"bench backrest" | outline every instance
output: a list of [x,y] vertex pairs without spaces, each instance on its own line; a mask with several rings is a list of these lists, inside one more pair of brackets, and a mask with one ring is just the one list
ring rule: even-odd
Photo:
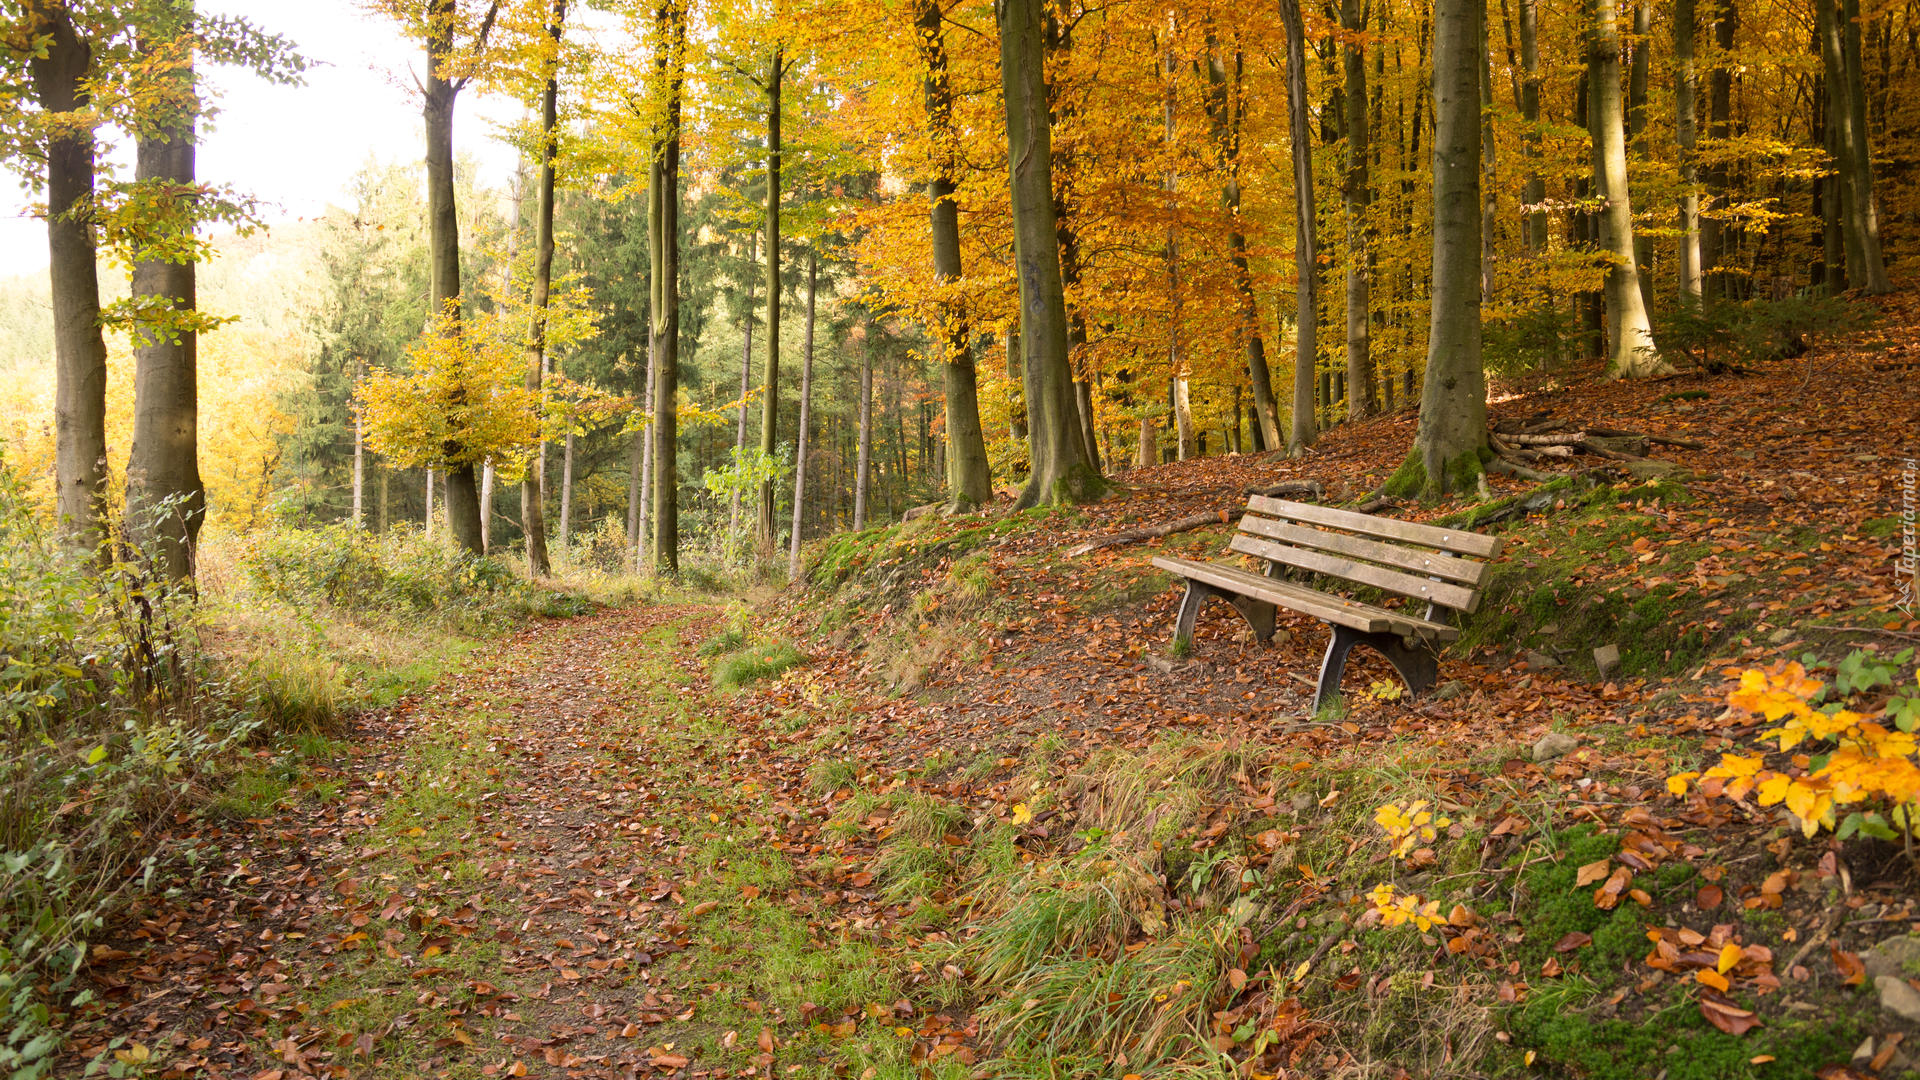
[[1473,612],[1479,602],[1488,563],[1499,551],[1503,541],[1497,537],[1254,495],[1230,545],[1231,550],[1280,564],[1382,589],[1463,612]]

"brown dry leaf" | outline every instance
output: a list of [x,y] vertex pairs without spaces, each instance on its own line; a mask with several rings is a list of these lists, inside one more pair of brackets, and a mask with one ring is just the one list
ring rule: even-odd
[[1604,858],[1585,865],[1578,869],[1576,877],[1576,887],[1585,887],[1608,876],[1612,859]]
[[1864,985],[1866,978],[1866,970],[1862,961],[1857,954],[1842,950],[1837,946],[1830,946],[1831,957],[1837,969],[1843,977],[1846,985],[1853,986]]
[[1724,891],[1719,885],[1709,884],[1701,887],[1696,893],[1695,900],[1696,907],[1703,911],[1715,910],[1724,900]]
[[1752,1012],[1727,1003],[1704,997],[1699,1004],[1701,1015],[1715,1027],[1725,1033],[1736,1036],[1742,1035],[1762,1022]]

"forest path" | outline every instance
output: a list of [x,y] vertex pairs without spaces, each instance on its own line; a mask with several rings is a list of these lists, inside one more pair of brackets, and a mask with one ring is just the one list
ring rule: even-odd
[[384,715],[363,717],[334,765],[311,767],[275,815],[204,831],[201,874],[187,896],[144,901],[97,950],[88,974],[103,1002],[69,1047],[89,1059],[109,1049],[136,1055],[148,1075],[252,1078],[708,1075],[706,1057],[728,1058],[728,1071],[769,1072],[784,1020],[812,1021],[816,998],[907,1015],[865,1000],[880,988],[866,956],[819,937],[825,925],[807,913],[831,908],[840,896],[791,886],[776,907],[774,890],[799,883],[778,837],[797,810],[769,801],[779,787],[804,783],[805,753],[770,769],[756,762],[755,720],[728,715],[730,699],[713,691],[698,648],[720,616],[710,608],[645,606],[533,626]]

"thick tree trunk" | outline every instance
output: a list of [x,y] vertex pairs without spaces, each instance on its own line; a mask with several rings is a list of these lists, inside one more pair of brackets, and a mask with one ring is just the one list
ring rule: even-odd
[[[197,333],[164,324],[135,331],[135,408],[133,434],[127,473],[127,523],[134,537],[152,544],[170,580],[187,581],[194,575],[194,546],[205,513],[205,494],[197,464]],[[173,76],[184,83],[185,100],[164,116],[146,118],[151,127],[138,138],[136,180],[179,215],[191,230],[191,209],[184,206],[194,186],[197,101],[192,68],[187,65]],[[190,257],[140,261],[133,266],[130,294],[144,311],[148,305],[190,317],[196,312],[196,266]],[[176,8],[144,33],[166,41],[184,30],[193,17],[191,3]],[[149,39],[142,46],[150,50],[158,41]],[[357,517],[358,475],[354,493]]]
[[1601,204],[1599,219],[1602,252],[1607,262],[1604,284],[1609,334],[1609,371],[1615,378],[1652,376],[1670,371],[1656,350],[1639,276],[1629,189],[1621,82],[1621,43],[1617,20],[1617,0],[1589,0],[1589,98],[1592,114],[1594,179]]
[[1068,334],[1052,188],[1051,139],[1044,74],[1043,5],[1039,0],[1001,0],[997,7],[1009,149],[1011,203],[1014,217],[1016,271],[1021,301],[1021,339],[1025,355],[1025,382],[1032,470],[1017,507],[1085,501],[1098,496],[1102,481],[1087,459],[1076,421],[1068,347]]
[[1287,79],[1292,166],[1295,189],[1297,297],[1295,311],[1296,334],[1291,431],[1289,437],[1289,454],[1297,456],[1317,440],[1318,427],[1315,411],[1315,369],[1317,358],[1317,245],[1311,152],[1312,134],[1308,113],[1304,26],[1297,0],[1279,0],[1287,39]]
[[1480,40],[1484,11],[1481,0],[1437,0],[1434,12],[1433,106],[1435,122],[1432,151],[1434,224],[1429,343],[1417,433],[1407,461],[1382,490],[1388,494],[1436,496],[1473,489],[1482,474],[1487,447],[1484,374],[1481,353]]
[[65,7],[35,2],[25,8],[36,34],[47,37],[45,52],[29,61],[34,91],[41,109],[62,119],[48,133],[46,144],[47,211],[50,276],[56,359],[55,420],[56,442],[56,508],[63,534],[79,546],[92,547],[102,539],[107,472],[105,431],[107,356],[101,328],[93,211],[95,140],[86,114],[93,107],[88,83],[92,64],[92,44],[80,38]]
[[804,337],[803,366],[800,391],[799,414],[796,430],[796,449],[793,512],[789,560],[789,581],[799,580],[804,517],[806,473],[811,402],[811,381],[816,322],[817,254],[809,250]]
[[1873,295],[1890,291],[1884,264],[1874,191],[1870,145],[1866,125],[1865,90],[1857,0],[1815,0],[1828,100],[1827,118],[1839,173],[1840,205],[1848,284]]
[[1699,200],[1695,157],[1697,141],[1697,77],[1695,66],[1696,0],[1674,0],[1672,15],[1673,20],[1675,129],[1681,190],[1678,202],[1678,282],[1681,295],[1697,303],[1702,296],[1702,277]]
[[[777,430],[781,319],[780,252],[781,241],[780,214],[782,141],[781,122],[784,51],[776,46],[772,56],[766,86],[768,144],[766,206],[766,269],[767,311],[766,356],[760,451],[770,459],[777,447]],[[770,564],[775,540],[775,491],[770,477],[762,482],[758,495],[757,546],[760,563]]]
[[1342,188],[1345,205],[1348,252],[1345,301],[1348,419],[1358,420],[1373,416],[1380,409],[1374,395],[1374,375],[1370,344],[1370,290],[1371,232],[1368,220],[1371,198],[1369,162],[1370,140],[1365,56],[1355,42],[1366,31],[1366,15],[1361,0],[1341,0],[1342,26],[1356,36],[1343,45],[1346,111],[1346,165]]
[[667,85],[665,125],[654,148],[650,173],[649,235],[651,272],[650,381],[652,402],[651,451],[653,565],[657,574],[670,577],[678,572],[678,515],[677,400],[679,376],[680,299],[679,292],[680,244],[679,204],[680,128],[684,80],[685,12],[679,0],[660,5],[656,76]]
[[[554,0],[546,29],[554,54],[547,64],[547,78],[543,92],[541,120],[542,143],[536,195],[535,258],[530,298],[532,314],[527,353],[526,387],[544,402],[543,381],[545,367],[547,318],[554,250],[554,208],[557,119],[557,80],[559,44],[564,24],[566,0]],[[521,509],[526,555],[531,577],[545,577],[551,570],[546,538],[543,483],[544,468],[528,467],[522,480]],[[540,464],[544,466],[544,443],[542,439]]]
[[872,344],[870,336],[863,344],[857,408],[859,425],[857,459],[854,481],[853,530],[860,531],[866,528],[867,512],[872,455]]
[[[1647,131],[1647,100],[1650,71],[1652,0],[1634,0],[1633,17],[1633,41],[1627,81],[1626,129],[1630,152],[1634,160],[1645,161],[1649,155]],[[1650,312],[1653,306],[1652,291],[1652,248],[1643,234],[1636,228],[1634,248],[1643,308]]]
[[[454,55],[453,33],[457,20],[455,0],[428,0],[430,29],[426,44],[428,72],[425,85],[423,117],[425,121],[431,299],[434,314],[458,320],[461,276],[452,140],[453,111],[460,86],[449,71]],[[483,555],[477,485],[471,452],[455,436],[442,448],[447,462],[446,499],[449,528],[458,544],[473,555]]]
[[1242,95],[1244,58],[1239,49],[1234,51],[1230,78],[1223,58],[1210,44],[1208,68],[1209,90],[1208,102],[1221,170],[1225,177],[1221,200],[1231,221],[1228,238],[1236,298],[1239,306],[1239,329],[1246,350],[1248,374],[1252,389],[1256,446],[1277,448],[1281,445],[1275,400],[1250,269],[1248,240],[1241,222],[1241,135],[1244,104]]
[[[946,476],[951,509],[961,513],[991,502],[992,479],[980,416],[972,329],[964,302],[956,296],[943,296],[938,307],[938,326],[931,328],[942,347],[942,372],[948,445]],[[958,145],[952,114],[952,93],[942,30],[942,10],[937,0],[916,0],[915,14],[924,69],[924,98],[936,166],[928,187],[935,281],[955,289],[963,273],[957,204],[954,200]]]

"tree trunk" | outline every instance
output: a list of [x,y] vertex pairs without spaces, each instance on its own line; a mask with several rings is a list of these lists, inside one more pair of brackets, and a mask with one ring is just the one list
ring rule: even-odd
[[[1626,128],[1630,151],[1634,159],[1645,162],[1649,154],[1647,130],[1647,98],[1650,71],[1652,0],[1634,0],[1633,15],[1633,41],[1628,72]],[[1646,238],[1636,228],[1634,249],[1643,309],[1650,312],[1653,306],[1651,248]]]
[[[1737,0],[1718,0],[1718,16],[1713,26],[1718,59],[1708,76],[1709,138],[1718,142],[1731,135],[1732,69],[1737,60],[1731,53],[1739,18]],[[1725,256],[1728,228],[1715,216],[1703,215],[1701,225],[1701,266],[1706,292],[1716,297],[1726,295],[1726,277],[1717,271]],[[1716,163],[1708,168],[1705,185],[1711,202],[1723,204],[1729,193],[1729,172],[1725,163]]]
[[650,170],[649,236],[651,279],[650,316],[651,459],[653,565],[657,574],[671,577],[678,573],[678,514],[677,401],[679,378],[680,297],[679,292],[680,245],[679,202],[680,137],[686,28],[684,7],[676,0],[659,5],[655,74],[667,87],[665,124],[655,143]]
[[[542,97],[541,128],[542,136],[536,194],[535,259],[530,299],[532,312],[527,354],[526,386],[544,404],[543,378],[545,367],[547,318],[554,250],[554,209],[559,47],[564,24],[566,0],[553,0],[546,31],[554,54],[546,63],[547,76]],[[543,488],[544,468],[528,467],[522,480],[521,509],[529,574],[536,578],[547,576],[551,569],[547,546]],[[544,465],[544,438],[540,453]]]
[[[1195,456],[1194,427],[1190,404],[1189,374],[1186,370],[1181,337],[1182,301],[1177,224],[1177,172],[1170,168],[1162,175],[1162,189],[1166,194],[1168,221],[1164,249],[1165,271],[1168,291],[1167,350],[1178,460],[1185,461]],[[1171,41],[1177,29],[1170,24],[1167,29],[1168,45],[1163,51],[1161,64],[1164,152],[1171,161],[1176,141],[1178,67]]]
[[859,383],[858,420],[859,424],[857,460],[854,482],[853,531],[860,531],[866,529],[866,524],[872,449],[872,347],[871,332],[862,347],[862,359]]
[[483,550],[491,550],[490,520],[495,476],[495,469],[492,459],[488,458],[483,463],[480,476],[479,496],[481,544]]
[[[431,297],[433,313],[458,320],[461,277],[452,139],[453,110],[460,87],[448,70],[454,61],[453,33],[457,21],[456,0],[428,0],[429,30],[426,42],[427,64],[423,116],[425,122]],[[446,496],[448,526],[458,544],[473,555],[485,555],[480,534],[479,492],[470,451],[454,437],[442,448],[447,461]]]
[[1014,218],[1016,271],[1020,293],[1031,472],[1016,507],[1077,502],[1096,498],[1103,484],[1086,457],[1075,415],[1063,286],[1052,190],[1051,139],[1044,78],[1043,5],[1039,0],[1002,0],[998,8],[1004,98],[1007,115],[1011,200]]
[[1296,353],[1294,367],[1292,419],[1288,448],[1290,456],[1298,456],[1317,439],[1318,427],[1315,412],[1315,369],[1317,358],[1317,245],[1311,152],[1312,136],[1308,113],[1304,26],[1297,0],[1279,0],[1287,39],[1287,79],[1292,166],[1295,189],[1297,298],[1296,303]]
[[56,432],[56,508],[63,534],[80,547],[94,547],[102,538],[107,471],[105,430],[107,358],[101,327],[93,212],[95,141],[89,117],[92,44],[79,37],[66,8],[33,4],[26,8],[35,36],[46,35],[46,49],[29,63],[36,100],[45,113],[58,115],[62,121],[49,130],[45,144],[50,287],[56,354],[55,426]]
[[[127,475],[127,524],[134,537],[153,544],[169,579],[189,581],[194,573],[194,546],[205,513],[205,495],[197,463],[197,334],[191,329],[162,324],[134,331],[135,415]],[[194,187],[197,95],[191,61],[171,76],[182,82],[186,99],[163,116],[144,117],[151,126],[138,137],[136,180],[187,220],[191,230],[191,208],[182,205]],[[190,318],[196,313],[196,267],[190,256],[178,260],[146,259],[134,263],[130,293],[142,310],[149,304]],[[143,28],[143,52],[174,38],[193,20],[191,2],[168,10],[155,26]],[[358,479],[356,472],[355,497],[357,517]]]
[[1697,79],[1695,62],[1696,0],[1674,0],[1672,13],[1675,78],[1675,130],[1681,191],[1678,202],[1678,276],[1680,293],[1697,303],[1702,294],[1699,200],[1695,158],[1697,139]]
[[434,516],[433,512],[434,494],[434,471],[430,466],[426,469],[425,486],[425,507],[423,523],[424,538],[431,542],[434,532]]
[[1617,20],[1617,0],[1589,0],[1589,98],[1592,114],[1594,179],[1601,204],[1599,219],[1602,252],[1607,262],[1604,286],[1609,332],[1609,370],[1614,378],[1643,377],[1670,372],[1656,350],[1639,277],[1629,188],[1620,72],[1621,44]]
[[1029,437],[1022,380],[1023,361],[1019,333],[1017,326],[1008,330],[1005,335],[1005,357],[1008,386],[1010,436],[1017,447],[1026,443]]
[[1232,223],[1227,236],[1239,317],[1239,329],[1246,350],[1249,379],[1252,389],[1256,445],[1277,448],[1281,445],[1275,401],[1251,274],[1248,242],[1241,220],[1241,134],[1244,111],[1243,88],[1244,55],[1235,48],[1230,80],[1223,59],[1210,45],[1208,69],[1210,93],[1209,101],[1221,170],[1225,176],[1221,200]]
[[570,563],[570,532],[576,436],[571,427],[573,419],[570,412],[568,417],[569,429],[565,434],[563,445],[562,488],[560,496],[559,519],[557,536],[563,564]]
[[792,529],[790,538],[789,581],[797,581],[800,575],[801,549],[804,518],[806,472],[811,404],[811,381],[816,320],[817,253],[809,249],[804,336],[803,365],[797,426]]
[[[948,445],[946,477],[951,509],[960,513],[992,501],[992,479],[980,416],[972,329],[964,301],[956,296],[942,294],[933,335],[942,345],[942,373]],[[958,145],[952,114],[952,92],[942,31],[942,10],[937,0],[916,0],[915,13],[924,72],[924,93],[929,135],[934,148],[935,174],[928,182],[933,262],[936,282],[955,290],[963,272],[955,191]],[[797,574],[798,528],[796,523],[795,564]]]
[[1829,103],[1828,122],[1837,151],[1842,226],[1849,284],[1873,296],[1891,291],[1885,269],[1874,193],[1871,152],[1866,123],[1865,89],[1857,0],[1815,0]]
[[[780,204],[782,140],[781,125],[781,90],[784,73],[784,51],[777,46],[773,52],[766,86],[768,143],[766,209],[767,256],[766,261],[767,316],[766,357],[760,450],[770,460],[777,447],[777,431],[781,318],[780,262],[781,258]],[[771,563],[774,540],[775,491],[770,477],[761,483],[758,500],[757,545],[761,564]]]
[[1417,433],[1407,461],[1382,489],[1387,494],[1436,496],[1473,489],[1483,472],[1487,445],[1484,377],[1481,354],[1480,40],[1484,11],[1481,0],[1436,0],[1434,15],[1433,106],[1434,126],[1432,151],[1434,220],[1429,342]]
[[1535,256],[1546,253],[1548,239],[1548,216],[1543,207],[1545,200],[1545,182],[1539,171],[1542,136],[1540,128],[1540,92],[1541,76],[1538,43],[1538,0],[1519,0],[1520,48],[1523,77],[1520,106],[1525,129],[1524,152],[1528,165],[1522,197],[1525,206],[1527,250]]
[[364,527],[363,497],[364,493],[364,456],[365,450],[364,427],[364,417],[360,409],[356,406],[354,418],[354,434],[351,509],[350,521],[355,530]]
[[[738,453],[744,453],[747,445],[747,400],[751,387],[752,345],[754,322],[754,276],[749,272],[747,279],[745,308],[746,312],[741,365],[740,390],[740,406],[738,411],[735,448]],[[732,495],[730,515],[730,534],[738,531],[741,499],[740,490],[736,487]],[[757,242],[759,235],[757,229],[750,237],[748,262],[757,268],[758,256]]]
[[1343,181],[1348,251],[1345,304],[1348,417],[1356,421],[1372,416],[1380,409],[1374,395],[1374,375],[1370,344],[1370,228],[1368,219],[1371,201],[1369,162],[1370,140],[1365,55],[1354,42],[1366,32],[1366,15],[1361,0],[1341,0],[1342,26],[1356,36],[1343,46],[1347,132],[1346,167]]
[[1495,265],[1498,242],[1498,215],[1497,144],[1494,123],[1494,98],[1488,22],[1482,11],[1479,65],[1481,102],[1481,125],[1482,213],[1481,274],[1483,302],[1493,304],[1495,296]]

